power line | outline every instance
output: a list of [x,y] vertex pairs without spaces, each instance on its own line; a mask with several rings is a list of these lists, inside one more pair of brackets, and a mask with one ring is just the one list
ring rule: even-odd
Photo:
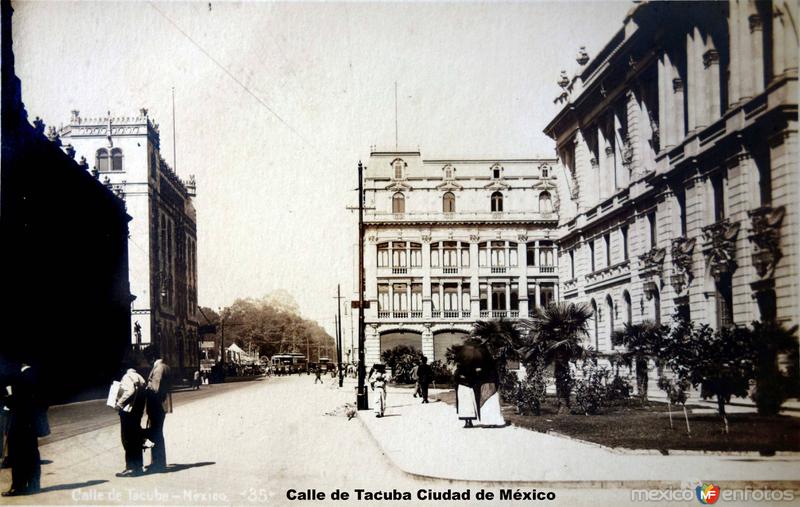
[[297,130],[285,120],[263,100],[253,92],[230,71],[187,33],[163,12],[150,0],[149,5],[153,8],[200,51],[225,73],[248,94],[258,102],[265,108],[286,127],[291,131],[306,144],[314,149],[319,155],[320,151]]

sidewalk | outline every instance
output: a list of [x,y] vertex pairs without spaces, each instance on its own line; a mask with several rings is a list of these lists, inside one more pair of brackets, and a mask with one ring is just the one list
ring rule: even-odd
[[384,452],[396,466],[407,473],[419,476],[457,480],[482,481],[514,481],[534,483],[548,482],[565,483],[580,481],[591,487],[638,487],[654,487],[677,486],[702,480],[728,483],[753,484],[768,481],[792,482],[792,487],[800,488],[800,454],[780,453],[770,458],[753,455],[673,455],[667,456],[618,453],[596,445],[536,432],[516,427],[463,429],[453,407],[441,402],[422,405],[419,399],[412,398],[410,389],[389,387],[386,417],[376,418],[371,410],[359,412],[359,418]]

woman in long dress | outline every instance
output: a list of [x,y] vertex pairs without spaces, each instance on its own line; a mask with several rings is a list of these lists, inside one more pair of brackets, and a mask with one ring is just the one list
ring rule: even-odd
[[383,417],[386,406],[386,386],[387,380],[384,365],[375,365],[373,370],[369,378],[369,382],[372,390],[375,393],[374,410],[376,417]]
[[455,373],[457,386],[456,395],[458,417],[465,421],[465,428],[473,427],[476,423],[483,427],[501,427],[507,425],[501,413],[498,386],[498,375],[495,363],[488,349],[482,341],[474,339],[462,346],[456,359],[458,365]]
[[478,407],[474,389],[465,369],[460,366],[456,368],[455,377],[457,386],[456,391],[456,405],[458,418],[464,421],[464,428],[469,428],[473,427],[473,421],[478,418]]

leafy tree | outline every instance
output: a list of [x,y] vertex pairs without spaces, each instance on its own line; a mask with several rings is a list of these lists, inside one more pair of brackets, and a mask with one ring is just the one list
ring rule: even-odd
[[691,431],[686,406],[685,404],[688,398],[688,391],[691,385],[687,378],[679,378],[676,380],[670,379],[663,375],[658,379],[658,387],[667,394],[670,425],[674,429],[671,407],[672,404],[680,404],[683,409],[687,430],[687,434],[691,437]]
[[679,320],[670,332],[666,335],[662,352],[668,366],[682,379],[686,379],[695,387],[699,386],[701,398],[716,398],[719,413],[723,420],[726,434],[728,431],[728,422],[725,406],[733,396],[745,396],[748,391],[748,380],[753,377],[755,370],[751,333],[747,328],[735,327],[728,327],[715,331],[707,324],[696,325],[689,320]]
[[414,383],[411,372],[415,365],[420,365],[423,354],[417,349],[413,347],[405,345],[399,345],[391,349],[384,351],[381,355],[381,359],[386,366],[392,370],[393,379],[396,383],[405,384]]
[[[797,326],[787,329],[782,325],[771,321],[763,323],[757,321],[752,323],[750,334],[754,357],[756,385],[754,391],[751,396],[757,406],[759,415],[774,415],[778,413],[783,402],[796,391],[797,383],[797,376],[796,363],[798,355]],[[784,355],[790,359],[790,369],[787,375],[781,372],[778,365],[778,355]]]
[[622,360],[629,366],[635,366],[637,392],[642,403],[647,402],[648,377],[648,365],[650,359],[657,359],[664,335],[668,332],[668,328],[650,321],[646,321],[639,324],[625,324],[622,330],[615,331],[612,335],[612,345],[617,346],[625,346],[625,351],[621,353]]
[[588,335],[588,322],[593,312],[586,305],[560,302],[551,304],[545,307],[537,307],[532,318],[519,321],[521,326],[529,331],[526,346],[522,352],[524,361],[529,364],[534,357],[541,356],[546,364],[553,364],[556,388],[560,412],[566,412],[569,407],[573,381],[570,369],[570,362],[584,357],[586,350],[583,345],[585,339]]

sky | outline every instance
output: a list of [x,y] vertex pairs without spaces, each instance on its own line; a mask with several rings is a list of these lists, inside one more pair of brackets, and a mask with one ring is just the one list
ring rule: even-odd
[[541,132],[556,113],[557,80],[560,70],[574,71],[577,49],[583,45],[593,57],[620,27],[631,2],[400,3],[222,2],[14,2],[14,51],[28,117],[39,116],[53,126],[66,122],[75,108],[84,116],[133,115],[146,106],[152,119],[161,124],[163,157],[173,162],[171,89],[175,90],[177,173],[185,179],[194,173],[197,183],[199,304],[217,309],[243,297],[260,297],[281,288],[293,294],[304,316],[318,321],[332,334],[337,282],[346,296],[352,296],[357,216],[345,208],[356,204],[357,162],[368,158],[370,147],[395,148],[395,81],[397,85],[397,135],[400,148],[420,149],[424,158],[503,158],[555,156],[554,143]]

